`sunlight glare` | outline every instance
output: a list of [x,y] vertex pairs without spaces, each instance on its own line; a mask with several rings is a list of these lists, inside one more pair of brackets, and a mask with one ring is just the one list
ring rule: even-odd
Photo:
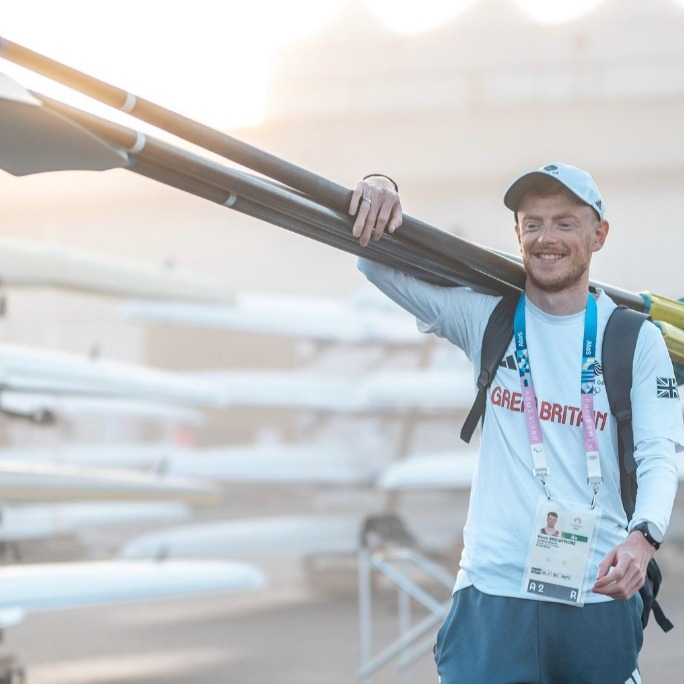
[[558,24],[572,21],[592,11],[606,0],[512,0],[521,10],[537,21],[544,24]]
[[[217,3],[212,0],[145,0],[122,0],[94,3],[88,0],[24,0],[0,7],[0,23],[4,37],[129,92],[209,125],[222,128],[258,125],[265,117],[269,66],[278,49],[316,29],[332,17],[346,1],[292,0],[286,4],[275,0],[227,0]],[[0,69],[28,88],[102,115],[102,106],[83,106],[89,101],[45,80],[2,61]],[[97,17],[92,9],[97,5]]]
[[424,32],[437,27],[463,12],[478,0],[422,0],[418,3],[399,3],[394,0],[364,0],[367,8],[398,33],[409,34]]

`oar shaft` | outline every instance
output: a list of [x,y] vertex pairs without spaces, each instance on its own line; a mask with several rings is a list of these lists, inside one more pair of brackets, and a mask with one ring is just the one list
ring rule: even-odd
[[[132,170],[168,183],[238,211],[353,254],[378,261],[435,284],[468,285],[486,292],[495,293],[508,291],[506,285],[473,271],[464,265],[446,268],[426,257],[413,254],[409,258],[395,241],[387,240],[373,243],[364,248],[351,236],[348,217],[316,204],[305,198],[294,196],[288,198],[275,196],[265,189],[258,179],[248,177],[236,180],[230,169],[223,175],[221,170],[187,165],[184,154],[177,157],[169,150],[152,146],[141,155]],[[163,179],[159,174],[159,170],[164,173]]]
[[[346,211],[351,197],[351,190],[219,131],[157,105],[0,37],[0,56],[33,70],[109,105],[122,110],[157,127],[253,170],[277,180],[310,196],[319,202],[339,211]],[[516,289],[524,288],[525,276],[522,267],[483,247],[431,226],[408,215],[404,215],[402,231],[408,244],[418,246],[425,254],[432,253],[435,258],[445,257],[506,282]]]
[[[420,267],[405,263],[388,253],[361,247],[356,241],[350,241],[343,236],[335,233],[317,230],[308,224],[289,215],[240,197],[235,198],[231,191],[215,187],[176,170],[157,165],[147,160],[138,160],[130,170],[141,175],[223,206],[227,206],[236,211],[349,253],[365,257],[404,272],[415,277],[438,284],[444,284],[444,279],[434,275]],[[480,283],[463,276],[460,281],[450,280],[449,285],[457,284],[475,287],[480,290],[487,289]]]
[[85,94],[103,103],[122,110],[128,95],[126,91],[106,83],[34,51],[6,39],[0,35],[0,56],[12,62]]
[[253,170],[276,179],[338,208],[348,207],[352,192],[344,187],[310,173],[273,155],[201,123],[158,105],[6,39],[0,36],[0,56],[126,113]]
[[275,214],[284,214],[321,232],[331,232],[337,235],[336,246],[355,254],[361,254],[372,259],[376,253],[392,255],[394,266],[419,277],[422,270],[424,279],[441,284],[456,285],[469,284],[485,292],[504,293],[514,289],[508,284],[476,271],[463,264],[437,260],[430,254],[411,252],[400,245],[400,237],[388,236],[362,249],[351,234],[352,218],[346,213],[337,212],[291,190],[268,181],[222,165],[125,127],[84,112],[35,93],[49,108],[79,124],[109,143],[128,150],[136,149],[135,157],[165,169],[180,169],[180,174],[194,179],[203,187],[220,189],[217,200],[209,190],[210,199],[226,205],[232,192],[236,194],[231,203],[239,197],[275,210]]
[[[0,37],[0,55],[12,61],[81,92],[108,105],[125,111],[142,120],[294,188],[339,211],[346,211],[352,193],[346,188],[219,131],[150,102],[54,60]],[[505,290],[524,288],[525,274],[520,263],[503,255],[440,230],[405,214],[402,235],[408,247],[416,247],[426,256],[430,253],[436,261],[456,264],[462,272],[461,265],[466,264],[476,271],[506,284]],[[591,282],[596,287],[602,287],[618,303],[640,311],[648,308],[648,303],[639,295],[607,285]],[[678,301],[674,308],[668,304],[666,320],[681,326],[682,307]],[[477,273],[470,273],[469,281],[479,281]],[[661,300],[657,300],[657,309],[661,314]]]

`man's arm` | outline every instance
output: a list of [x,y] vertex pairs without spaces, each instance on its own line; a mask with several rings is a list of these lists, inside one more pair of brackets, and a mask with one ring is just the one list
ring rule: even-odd
[[[675,386],[661,382],[674,377],[671,362],[661,334],[654,326],[645,324],[642,328],[636,350],[633,370],[634,378],[632,390],[633,429],[636,448],[634,456],[637,462],[638,489],[634,516],[630,524],[630,531],[638,522],[651,521],[665,534],[678,485],[675,450],[684,446],[684,437],[680,402]],[[599,565],[594,591],[617,599],[627,599],[639,590],[645,581],[647,565],[655,552],[655,547],[638,531],[631,531],[625,541],[610,552]]]
[[[417,318],[421,332],[433,333],[450,341],[465,351],[470,359],[472,351],[480,348],[484,326],[499,297],[477,293],[468,288],[436,285],[408,275],[404,272],[370,260],[359,258],[358,267],[368,280],[396,303]],[[386,231],[392,234],[401,224],[401,205],[394,181],[383,176],[371,176],[357,183],[348,212],[356,215],[353,233],[365,247],[371,239],[379,240]]]
[[[353,235],[363,247],[367,246],[371,239],[378,241],[386,231],[392,234],[402,223],[402,209],[397,186],[390,178],[382,175],[371,175],[357,183],[350,202],[349,213],[357,216],[353,228]],[[437,287],[408,275],[401,271],[360,257],[358,267],[366,278],[397,304],[422,321],[431,322],[438,317],[440,311],[436,295]]]

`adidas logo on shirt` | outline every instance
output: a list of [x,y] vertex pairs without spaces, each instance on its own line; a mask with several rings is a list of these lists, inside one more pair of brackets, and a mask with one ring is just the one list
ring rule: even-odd
[[512,370],[516,370],[517,368],[516,357],[512,354],[502,360],[499,365],[500,367],[505,368]]

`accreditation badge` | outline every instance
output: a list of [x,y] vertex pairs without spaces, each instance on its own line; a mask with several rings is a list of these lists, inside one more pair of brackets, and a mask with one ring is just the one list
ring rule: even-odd
[[565,505],[542,496],[537,507],[522,584],[522,594],[528,598],[566,603],[581,607],[584,603],[585,597],[583,589],[594,553],[601,512],[579,505]]

